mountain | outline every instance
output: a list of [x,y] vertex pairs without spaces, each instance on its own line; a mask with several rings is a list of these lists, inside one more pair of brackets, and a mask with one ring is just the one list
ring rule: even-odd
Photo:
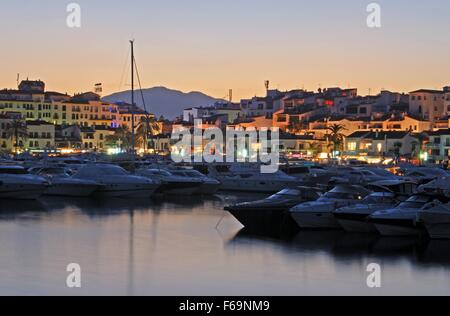
[[[187,93],[162,87],[153,87],[155,88],[143,89],[142,91],[147,109],[150,113],[154,113],[158,117],[162,115],[166,118],[173,119],[182,115],[184,109],[191,107],[202,107],[213,105],[218,99],[209,96],[200,92],[191,92]],[[104,101],[113,103],[118,102],[124,102],[131,103],[131,91],[122,91],[102,98]],[[135,92],[135,102],[139,107],[144,108],[141,93],[138,89]]]

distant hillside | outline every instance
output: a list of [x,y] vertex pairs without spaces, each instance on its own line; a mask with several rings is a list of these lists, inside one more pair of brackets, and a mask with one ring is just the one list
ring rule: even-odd
[[[166,118],[171,119],[182,115],[183,110],[190,107],[209,106],[214,104],[218,99],[211,97],[200,92],[194,92],[184,93],[180,91],[170,89],[163,87],[153,87],[155,88],[143,89],[142,91],[144,95],[145,103],[149,112],[153,113],[158,117],[162,115]],[[124,102],[131,103],[131,91],[123,91],[104,97],[103,100],[107,102]],[[140,91],[138,89],[135,93],[135,103],[142,108],[144,108]]]

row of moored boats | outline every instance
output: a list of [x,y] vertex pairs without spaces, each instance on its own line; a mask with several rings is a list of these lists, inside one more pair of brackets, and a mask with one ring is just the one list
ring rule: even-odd
[[[305,186],[289,187],[265,199],[232,205],[225,208],[250,231],[285,233],[295,232],[301,229],[331,230],[338,229],[353,233],[375,233],[390,237],[397,236],[417,236],[426,234],[435,239],[450,239],[450,175],[444,169],[415,167],[404,171],[403,175],[399,176],[372,168],[355,168],[348,172],[346,178],[342,172],[340,176],[333,176],[330,181],[312,186]],[[355,173],[364,174],[373,178],[362,181],[352,177]]]

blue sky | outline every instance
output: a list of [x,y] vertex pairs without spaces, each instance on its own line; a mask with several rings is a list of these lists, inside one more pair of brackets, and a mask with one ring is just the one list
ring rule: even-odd
[[444,0],[414,1],[399,0],[377,1],[382,7],[382,26],[379,30],[366,27],[366,6],[373,1],[353,0],[338,1],[334,0],[188,0],[119,0],[79,0],[82,10],[82,29],[71,29],[66,26],[66,5],[72,1],[52,0],[4,0],[0,14],[0,25],[3,35],[0,87],[14,87],[16,74],[45,80],[51,89],[72,93],[91,89],[94,83],[103,82],[107,93],[126,88],[126,78],[121,80],[126,61],[129,38],[136,38],[136,54],[144,86],[162,85],[186,91],[199,90],[221,98],[233,87],[236,97],[246,97],[264,93],[263,80],[270,79],[273,86],[284,90],[303,86],[315,90],[320,86],[357,86],[362,94],[382,89],[407,91],[421,87],[438,88],[450,83],[447,75],[450,69],[449,2]]

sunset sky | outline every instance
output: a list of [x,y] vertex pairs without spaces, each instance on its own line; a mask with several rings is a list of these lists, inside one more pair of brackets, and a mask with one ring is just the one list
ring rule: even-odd
[[450,0],[386,0],[378,1],[382,8],[382,29],[371,29],[366,26],[366,6],[373,1],[355,0],[157,0],[77,0],[82,8],[82,29],[71,29],[66,26],[66,5],[72,1],[54,0],[2,0],[0,15],[0,28],[2,35],[0,50],[0,88],[15,88],[17,72],[22,78],[40,79],[46,82],[49,90],[72,93],[91,90],[96,82],[102,82],[106,94],[129,88],[128,67],[122,79],[126,65],[130,38],[136,39],[136,57],[144,87],[163,86],[184,91],[200,91],[216,97],[226,97],[229,87],[234,90],[235,100],[264,93],[264,80],[269,79],[272,87],[284,90],[303,87],[312,90],[326,86],[358,87],[361,94],[376,93],[382,88],[406,92],[419,88],[440,88],[450,84]]

